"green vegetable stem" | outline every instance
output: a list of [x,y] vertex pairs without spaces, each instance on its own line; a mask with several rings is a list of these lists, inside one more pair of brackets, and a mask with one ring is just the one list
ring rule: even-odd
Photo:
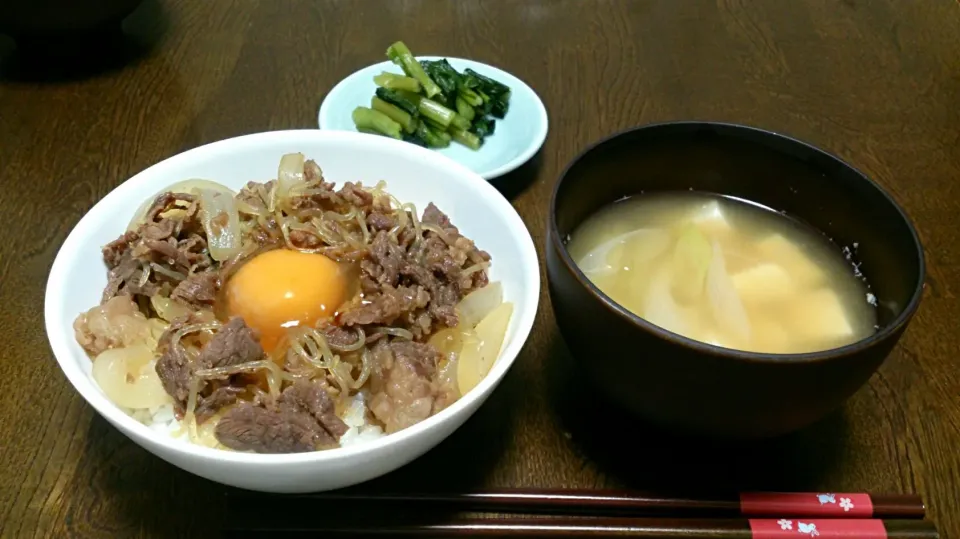
[[444,128],[450,127],[451,125],[460,129],[469,129],[471,123],[452,110],[437,102],[427,98],[421,98],[418,105],[418,109],[421,115],[426,118],[432,120]]
[[444,148],[448,146],[450,141],[441,136],[439,132],[431,128],[424,122],[422,122],[418,125],[416,133],[417,137],[423,141],[428,148]]
[[441,93],[441,89],[427,74],[408,48],[401,40],[389,46],[386,53],[391,61],[401,67],[408,77],[412,77],[420,83],[425,94],[429,98]]
[[473,150],[479,150],[482,144],[482,141],[476,134],[463,130],[455,128],[451,130],[453,140],[468,147]]
[[400,124],[404,131],[409,134],[415,132],[416,128],[416,122],[415,117],[403,110],[375,96],[371,100],[371,108],[382,113],[394,121]]
[[364,107],[357,107],[352,114],[353,120],[358,130],[364,130],[373,131],[397,139],[402,139],[401,130],[401,125],[386,115],[379,111]]
[[418,104],[420,100],[420,96],[416,94],[400,90],[394,90],[381,87],[377,89],[375,93],[376,97],[396,107],[410,115],[415,117],[419,114],[418,109]]
[[421,91],[421,85],[416,79],[409,77],[387,72],[384,72],[374,77],[374,83],[381,87],[391,89],[404,90],[417,93]]

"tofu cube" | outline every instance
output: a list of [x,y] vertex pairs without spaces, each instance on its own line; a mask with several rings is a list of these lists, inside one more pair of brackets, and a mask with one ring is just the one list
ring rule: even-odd
[[758,317],[752,321],[751,350],[764,353],[789,353],[790,341],[790,337],[783,325],[769,318],[764,318]]
[[824,278],[823,272],[800,248],[780,234],[774,234],[762,240],[757,244],[757,248],[764,256],[780,265],[801,285],[812,286],[819,284]]
[[799,295],[797,299],[784,306],[788,323],[789,332],[801,340],[823,342],[829,340],[838,340],[853,337],[854,331],[836,294],[830,289],[822,288],[813,292]]
[[765,303],[787,299],[797,293],[797,286],[792,276],[779,264],[771,263],[763,263],[735,274],[731,278],[736,289],[742,301],[748,303]]

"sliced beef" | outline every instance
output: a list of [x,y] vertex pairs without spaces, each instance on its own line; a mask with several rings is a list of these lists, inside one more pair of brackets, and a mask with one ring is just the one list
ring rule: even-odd
[[[137,269],[127,281],[125,286],[121,291],[121,295],[141,295],[149,297],[159,294],[165,288],[154,278],[152,273],[146,281],[142,280],[143,269]],[[167,290],[170,290],[168,285]]]
[[170,346],[169,337],[172,327],[166,331],[167,341],[161,341],[159,348],[160,356],[155,366],[156,371],[166,392],[173,398],[178,415],[183,413],[189,394],[189,385],[193,371],[189,355],[184,347],[180,343]]
[[316,235],[306,231],[293,229],[289,231],[289,238],[291,243],[298,248],[307,249],[315,249],[323,246],[324,244],[322,240]]
[[194,196],[187,194],[175,194],[171,192],[164,192],[157,196],[152,204],[146,212],[144,220],[148,223],[156,221],[160,214],[172,208],[176,203],[178,199],[189,201],[194,201]]
[[320,329],[321,333],[324,337],[329,347],[334,351],[341,351],[356,344],[359,338],[357,331],[351,331],[335,325],[330,325]]
[[372,205],[372,211],[380,212],[386,214],[392,213],[393,211],[391,203],[391,198],[387,195],[381,194],[374,197]]
[[93,357],[106,350],[130,345],[145,340],[150,331],[147,319],[129,296],[117,296],[80,314],[75,320],[73,325],[77,342]]
[[212,368],[230,366],[257,360],[263,358],[264,352],[259,342],[259,336],[253,329],[246,325],[242,318],[235,317],[219,329],[214,337],[202,349],[197,359],[200,368]]
[[435,291],[430,306],[430,313],[443,325],[447,327],[455,327],[459,322],[458,316],[456,312],[456,307],[463,295],[459,289],[457,283],[450,283],[439,286]]
[[[418,337],[435,331],[434,324],[444,328],[458,325],[456,306],[467,293],[488,283],[486,271],[475,265],[489,259],[489,255],[478,250],[472,241],[460,235],[458,230],[435,205],[429,204],[423,213],[422,222],[436,228],[425,232],[419,243],[411,225],[400,231],[398,240],[394,240],[387,231],[381,230],[376,233],[369,249],[369,258],[361,262],[360,284],[366,300],[343,313],[340,320],[344,325],[391,324],[400,321]],[[417,301],[415,305],[405,305],[395,292],[404,289],[415,288],[426,292],[427,304]],[[423,307],[427,309],[428,317],[415,310]],[[373,201],[374,213],[380,203],[378,199]]]
[[170,298],[193,308],[206,308],[212,306],[215,302],[217,298],[218,286],[218,273],[211,271],[192,274],[182,281],[175,287],[170,295]]
[[195,417],[198,424],[202,424],[213,416],[221,409],[237,402],[239,396],[245,392],[245,388],[237,387],[226,385],[217,388],[207,396],[198,395],[195,413]]
[[435,205],[431,202],[425,207],[421,220],[425,224],[435,225],[442,229],[452,229],[452,231],[456,233],[457,231],[456,227],[452,226],[449,217],[445,214]]
[[432,317],[446,327],[454,327],[459,323],[455,308],[462,296],[456,283],[444,283],[431,272],[421,265],[406,263],[402,269],[402,275],[413,282],[428,290],[430,294],[429,311]]
[[304,180],[311,183],[323,180],[322,171],[318,164],[314,160],[306,160],[304,166]]
[[397,286],[400,270],[406,263],[406,253],[399,245],[391,240],[388,233],[381,231],[374,238],[369,249],[369,253],[372,264],[366,267],[368,273],[381,285]]
[[108,269],[112,269],[121,263],[125,259],[124,255],[130,249],[131,245],[136,243],[141,237],[134,231],[127,231],[119,237],[102,248],[103,257]]
[[102,303],[118,295],[137,295],[150,296],[169,293],[172,285],[180,279],[177,275],[184,275],[212,268],[213,261],[207,252],[207,244],[197,215],[199,208],[194,196],[189,194],[165,192],[156,198],[146,212],[143,223],[134,231],[128,231],[103,247],[102,251],[104,260],[108,268],[108,282],[103,294]]
[[[187,316],[174,321],[160,339],[158,343],[159,358],[156,364],[156,371],[166,392],[174,399],[178,416],[183,414],[189,395],[190,381],[197,370],[229,366],[252,361],[262,358],[264,354],[255,331],[247,326],[241,318],[234,318],[220,328],[211,340],[202,347],[196,360],[192,360],[182,342],[175,344],[170,343],[172,335],[188,324],[196,322]],[[214,397],[207,390],[207,382],[201,381],[198,387],[199,396],[206,398]],[[208,406],[213,407],[213,402],[225,402],[226,395],[220,395]]]
[[361,208],[372,206],[374,196],[362,188],[362,185],[346,181],[337,194],[349,204]]
[[144,239],[141,245],[135,250],[136,254],[142,257],[148,256],[152,254],[155,260],[175,268],[180,271],[188,271],[191,265],[189,259],[179,250],[175,239],[169,238],[166,240],[158,240]]
[[393,217],[377,211],[372,211],[366,218],[367,223],[373,230],[380,231],[387,231],[393,228],[397,223],[396,219]]
[[345,213],[355,208],[366,209],[372,206],[374,202],[374,196],[363,188],[360,183],[345,182],[338,191],[335,184],[323,180],[322,172],[315,162],[307,160],[304,167],[304,179],[309,186],[310,195],[292,197],[290,201],[292,208],[296,210],[309,209],[331,211],[338,213]]
[[396,288],[386,284],[380,290],[380,294],[374,296],[355,307],[350,308],[340,315],[339,322],[345,326],[378,324],[379,325],[387,325],[391,324],[403,315],[425,307],[430,302],[430,295],[421,287],[409,287],[403,286]]
[[425,208],[422,219],[422,223],[435,225],[444,231],[453,242],[453,248],[462,252],[468,256],[470,260],[477,261],[481,260],[486,261],[490,261],[490,255],[484,251],[477,249],[473,242],[460,234],[458,229],[450,220],[448,216],[441,211],[432,203]]
[[[360,284],[361,292],[366,296],[371,296],[379,292],[380,286],[371,276],[371,272],[365,270],[360,277]],[[361,268],[370,262],[364,259],[361,263]]]
[[[422,371],[419,359],[402,352],[413,351],[401,349],[402,354],[396,354],[393,349],[394,344],[388,344],[384,341],[378,341],[373,348],[373,354],[377,365],[375,369],[376,376],[371,385],[374,393],[369,405],[370,410],[379,421],[383,423],[387,433],[396,432],[419,422],[431,415],[435,398],[435,390],[430,380]],[[438,355],[434,348],[433,359]]]
[[172,219],[164,219],[159,222],[155,222],[147,223],[140,229],[142,236],[146,239],[157,241],[161,241],[171,237],[176,233],[177,223]]
[[189,265],[190,271],[195,271],[212,268],[213,262],[207,250],[207,242],[205,238],[197,234],[193,233],[177,242],[177,248]]
[[119,258],[114,266],[108,271],[107,280],[107,284],[104,289],[101,300],[101,304],[104,304],[111,299],[117,296],[130,295],[130,291],[126,288],[128,283],[138,282],[142,274],[141,272],[142,264],[130,257],[130,252],[124,252]]
[[284,390],[278,400],[278,407],[285,410],[306,412],[313,416],[322,428],[338,440],[348,429],[347,425],[336,415],[334,402],[321,383],[307,380],[299,380]]
[[332,436],[318,424],[315,418],[306,412],[278,408],[268,409],[246,402],[242,402],[227,411],[215,427],[215,436],[223,445],[238,451],[251,451],[259,453],[292,453],[313,451],[336,443]]
[[[262,195],[260,184],[251,181],[241,189],[237,196],[237,200],[255,210],[264,211],[267,209],[267,204]],[[264,192],[268,192],[268,188],[272,187],[272,183],[263,184]]]
[[290,197],[290,201],[291,207],[296,210],[307,209],[314,209],[334,211],[345,204],[343,198],[334,190],[335,184],[327,182],[319,181],[318,183],[311,185],[311,195]]
[[425,377],[431,377],[436,373],[437,365],[440,358],[440,354],[436,348],[429,344],[395,339],[391,341],[389,345],[397,362],[406,363],[413,366],[418,375]]
[[[425,239],[422,248],[422,260],[425,267],[435,275],[439,276],[449,282],[458,282],[462,268],[466,260],[466,253],[456,249],[449,249],[445,241],[435,236]],[[460,255],[456,259],[453,255]]]
[[275,403],[267,403],[263,406],[243,402],[228,411],[216,426],[215,433],[218,440],[226,446],[239,451],[252,451],[260,453],[286,453],[311,451],[336,445],[337,441],[349,428],[335,413],[334,403],[321,382],[301,380],[285,389]]

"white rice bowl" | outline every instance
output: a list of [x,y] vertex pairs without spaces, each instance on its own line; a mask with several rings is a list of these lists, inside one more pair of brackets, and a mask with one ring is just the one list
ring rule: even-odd
[[[189,472],[225,484],[253,490],[290,493],[323,491],[348,486],[383,475],[417,458],[448,436],[474,413],[505,376],[527,338],[534,321],[540,294],[540,271],[532,238],[511,204],[479,175],[433,151],[383,137],[356,133],[308,130],[259,133],[221,141],[184,152],[144,170],[109,193],[80,220],[60,249],[49,275],[45,300],[45,327],[54,354],[67,379],[99,414],[136,443],[165,460]],[[504,300],[515,304],[499,358],[482,381],[449,407],[419,423],[390,435],[363,420],[367,415],[361,396],[342,415],[350,430],[341,438],[341,448],[295,454],[261,454],[237,452],[206,446],[200,425],[201,443],[192,443],[175,417],[171,405],[130,413],[111,402],[91,377],[91,360],[74,338],[73,322],[77,315],[97,304],[107,276],[99,248],[120,235],[135,210],[146,198],[172,184],[187,178],[205,178],[238,190],[249,181],[263,182],[275,176],[281,155],[299,151],[319,164],[328,180],[340,185],[347,180],[372,185],[384,179],[387,191],[421,210],[432,201],[469,237],[492,256],[490,280],[502,283]]]

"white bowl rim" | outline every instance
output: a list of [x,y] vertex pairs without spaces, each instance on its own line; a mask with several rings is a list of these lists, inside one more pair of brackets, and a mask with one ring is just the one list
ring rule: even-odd
[[[511,86],[511,91],[515,94],[518,88],[532,96],[536,107],[537,132],[524,151],[512,159],[494,168],[479,173],[483,178],[490,180],[500,177],[520,167],[532,158],[543,145],[549,131],[549,120],[545,105],[539,95],[524,80],[501,68],[475,60],[451,56],[429,55],[418,55],[416,59],[433,61],[443,59],[454,62],[460,62],[470,64],[480,72],[480,68],[492,71],[488,75],[495,78],[505,76],[514,80],[518,83]],[[328,116],[331,103],[329,97],[339,90],[363,71],[380,66],[396,66],[392,61],[387,60],[360,68],[341,80],[332,88],[328,91],[321,103],[318,113],[318,125],[321,130],[332,130],[324,124],[329,124]]]
[[[306,463],[336,463],[402,443],[439,426],[475,400],[484,398],[504,377],[527,340],[538,310],[540,282],[539,260],[529,230],[508,200],[479,175],[453,160],[436,152],[407,143],[370,134],[306,129],[268,131],[238,136],[202,145],[161,160],[124,181],[94,205],[73,228],[59,250],[50,271],[45,292],[45,329],[56,360],[71,384],[95,410],[122,430],[155,443],[170,451],[228,463],[251,464],[270,467]],[[519,316],[517,335],[501,352],[492,369],[480,383],[450,406],[418,423],[395,433],[351,446],[311,452],[283,454],[264,454],[236,452],[199,446],[156,431],[134,419],[109,400],[77,365],[73,330],[56,324],[65,317],[56,298],[63,294],[69,263],[80,254],[81,241],[109,201],[130,196],[143,183],[184,161],[199,159],[212,152],[236,152],[247,146],[254,146],[272,139],[290,139],[293,147],[305,137],[343,141],[374,146],[392,151],[412,153],[434,165],[449,168],[454,175],[476,184],[481,191],[486,191],[498,212],[514,229],[526,232],[518,234],[521,250],[537,264],[524,266],[527,280],[533,284],[516,299],[514,316]],[[171,184],[180,179],[171,179]]]

